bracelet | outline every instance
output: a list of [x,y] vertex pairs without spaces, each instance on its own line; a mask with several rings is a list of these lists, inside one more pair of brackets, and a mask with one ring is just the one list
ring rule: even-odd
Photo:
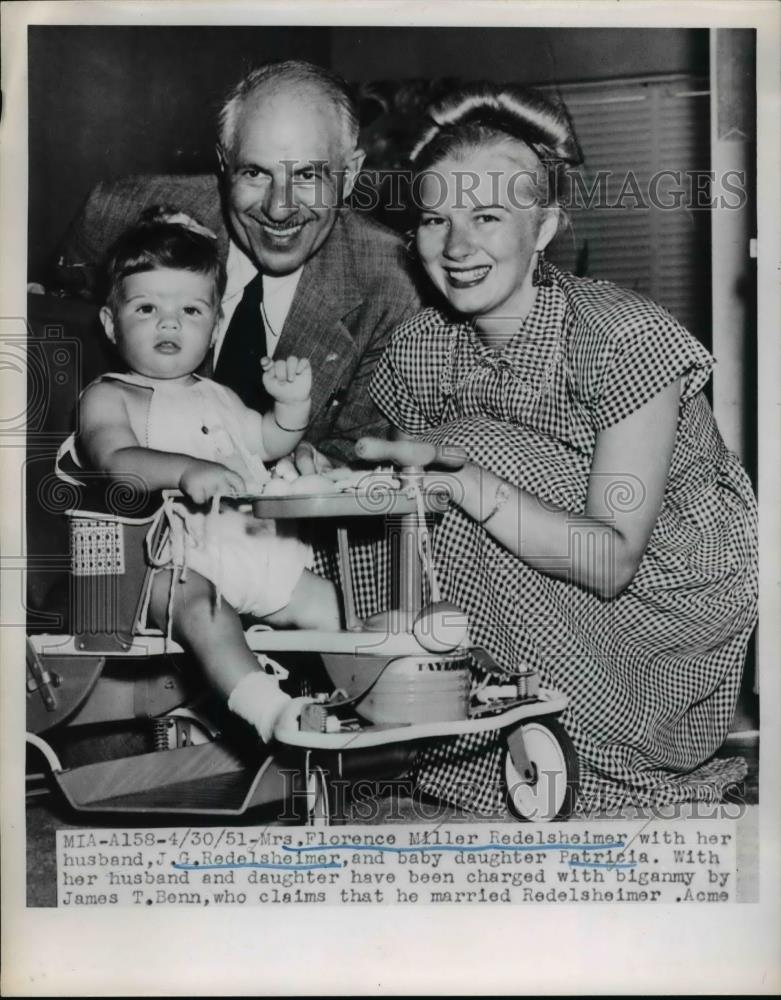
[[498,512],[508,501],[511,495],[511,486],[505,482],[500,482],[496,489],[494,497],[494,505],[488,514],[483,518],[477,521],[481,526],[485,525],[489,520],[495,516]]
[[273,416],[274,421],[280,430],[289,433],[299,433],[307,430],[309,426],[309,422],[303,426],[298,428],[290,428],[286,427],[280,423],[277,417],[274,411]]

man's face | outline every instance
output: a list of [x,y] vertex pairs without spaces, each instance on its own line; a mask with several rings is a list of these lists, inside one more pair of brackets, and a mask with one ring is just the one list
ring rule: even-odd
[[228,211],[235,238],[241,247],[264,273],[279,276],[294,272],[318,251],[329,235],[334,224],[340,198],[349,193],[362,157],[354,150],[345,150],[341,123],[334,108],[315,91],[276,91],[266,88],[253,96],[240,110],[232,149],[225,151],[223,164],[227,186]]

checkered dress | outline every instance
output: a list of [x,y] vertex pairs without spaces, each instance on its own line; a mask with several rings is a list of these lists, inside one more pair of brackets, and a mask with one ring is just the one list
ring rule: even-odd
[[[517,335],[499,353],[483,345],[470,325],[452,321],[435,309],[426,309],[398,328],[373,377],[370,394],[395,426],[426,441],[464,446],[471,460],[559,509],[583,513],[597,434],[634,412],[676,379],[683,380],[679,423],[661,512],[632,584],[615,599],[603,599],[579,586],[540,573],[512,555],[454,505],[434,529],[434,553],[443,594],[470,615],[472,639],[507,669],[535,665],[545,684],[564,691],[571,702],[562,720],[576,744],[581,764],[582,805],[605,807],[629,801],[643,804],[719,798],[727,785],[743,777],[742,762],[713,762],[701,768],[723,742],[732,717],[748,640],[755,623],[758,592],[756,502],[746,473],[722,441],[702,390],[714,360],[669,314],[646,299],[606,282],[578,279],[543,261],[538,269],[536,302]],[[490,812],[498,807],[500,744],[495,736],[446,744],[432,752],[421,771],[421,785],[443,796],[455,781],[471,791],[468,806]],[[641,485],[629,479],[611,487],[610,503],[627,510],[638,501]]]

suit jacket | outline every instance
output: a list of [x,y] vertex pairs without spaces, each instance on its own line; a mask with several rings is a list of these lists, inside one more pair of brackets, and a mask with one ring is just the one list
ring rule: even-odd
[[[312,416],[307,438],[332,457],[348,461],[352,456],[352,443],[363,434],[385,434],[389,426],[369,398],[368,385],[374,366],[395,327],[420,309],[420,298],[399,237],[378,223],[345,207],[340,211],[328,240],[305,266],[276,350],[277,357],[293,354],[310,358],[313,371]],[[216,178],[209,176],[169,176],[131,177],[96,186],[66,237],[58,263],[58,278],[67,285],[69,274],[78,273],[81,284],[95,290],[95,275],[110,245],[148,206],[166,204],[190,214],[217,233],[220,254],[225,261],[229,245]]]

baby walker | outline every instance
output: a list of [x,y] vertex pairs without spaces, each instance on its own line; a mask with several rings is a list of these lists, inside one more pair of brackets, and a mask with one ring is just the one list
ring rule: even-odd
[[[502,770],[510,811],[521,820],[548,821],[568,815],[576,796],[578,760],[570,738],[556,718],[568,704],[563,694],[541,688],[536,671],[506,672],[484,650],[470,645],[464,613],[441,598],[429,546],[427,515],[441,513],[449,501],[446,477],[406,464],[403,442],[387,442],[381,459],[403,465],[395,479],[366,473],[339,492],[310,495],[266,495],[244,498],[258,518],[330,518],[335,520],[346,629],[338,632],[272,630],[265,626],[249,627],[245,637],[261,663],[274,664],[264,654],[294,652],[319,654],[335,691],[318,694],[303,709],[297,726],[278,732],[271,756],[249,762],[217,732],[206,718],[184,705],[190,694],[178,673],[160,664],[159,654],[182,651],[174,642],[145,624],[145,603],[151,576],[143,551],[151,530],[153,550],[165,527],[161,518],[135,518],[70,510],[72,635],[30,635],[27,660],[27,739],[45,756],[58,789],[76,812],[236,817],[255,807],[286,802],[280,817],[311,823],[328,823],[336,786],[362,778],[397,777],[409,770],[425,746],[468,734],[501,732],[504,744]],[[151,718],[156,749],[140,755],[65,769],[42,733],[99,722]],[[385,516],[390,550],[392,609],[361,621],[357,615],[349,551],[349,528],[356,518]],[[152,658],[153,670],[139,671],[138,658]]]

